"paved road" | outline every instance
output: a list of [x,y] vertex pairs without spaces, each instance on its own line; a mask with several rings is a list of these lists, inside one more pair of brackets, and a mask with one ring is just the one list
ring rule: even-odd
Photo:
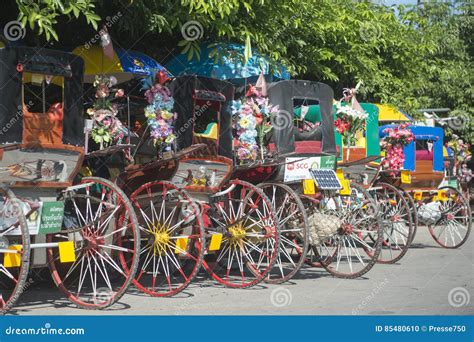
[[167,315],[270,314],[274,315],[285,314],[346,315],[358,314],[365,315],[423,315],[427,314],[452,315],[458,314],[463,315],[474,314],[474,235],[461,249],[449,250],[439,248],[431,238],[426,228],[421,227],[412,248],[397,265],[376,265],[363,279],[349,280],[333,278],[321,269],[304,268],[299,276],[290,283],[282,285],[263,285],[245,290],[226,289],[215,284],[203,274],[200,280],[191,285],[185,292],[174,298],[151,298],[132,290],[126,295],[113,308],[106,311],[87,311],[74,308],[59,293],[49,281],[36,281],[21,298],[15,310],[10,314],[27,315],[80,315],[84,314],[133,315]]

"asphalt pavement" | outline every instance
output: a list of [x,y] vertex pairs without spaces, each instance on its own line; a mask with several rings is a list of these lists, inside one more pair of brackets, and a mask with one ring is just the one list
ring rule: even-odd
[[150,298],[133,288],[116,304],[107,310],[95,311],[77,309],[65,299],[50,280],[47,269],[40,275],[43,280],[36,277],[15,307],[9,314],[14,315],[207,315],[474,315],[474,236],[470,237],[466,244],[459,249],[449,250],[439,247],[430,236],[426,227],[419,227],[413,246],[402,260],[392,265],[384,265],[378,264],[362,278],[353,280],[335,278],[319,268],[304,267],[297,276],[287,283],[279,285],[270,285],[263,283],[252,288],[243,290],[225,288],[215,283],[203,271],[199,276],[183,293],[171,298]]

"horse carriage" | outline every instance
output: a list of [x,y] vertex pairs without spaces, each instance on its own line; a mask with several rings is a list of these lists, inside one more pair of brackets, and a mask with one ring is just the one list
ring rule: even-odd
[[[344,130],[334,126],[333,127],[337,152],[337,173],[342,182],[353,181],[353,187],[363,188],[377,204],[383,233],[381,248],[378,258],[378,262],[385,263],[393,263],[401,259],[408,249],[414,232],[415,226],[412,221],[408,199],[404,198],[404,194],[392,185],[382,181],[377,175],[381,157],[378,131],[379,107],[370,103],[361,103],[359,110],[367,113],[361,130],[351,133],[355,138],[352,146],[347,146],[344,142],[343,136]],[[319,124],[322,120],[322,107],[318,104],[309,104],[305,107],[295,108],[294,113],[301,126]],[[355,91],[340,102],[345,106],[352,108],[352,102],[355,98]],[[339,105],[333,104],[331,110],[332,119],[336,122],[341,121],[337,115]],[[309,264],[319,265],[317,258],[310,257],[315,260]],[[367,253],[372,254],[370,250],[366,248]]]
[[[268,195],[277,208],[281,238],[279,258],[267,281],[276,283],[285,281],[294,276],[305,262],[315,266],[322,266],[332,274],[339,277],[354,278],[362,275],[370,270],[374,265],[381,248],[381,231],[377,208],[375,202],[367,191],[361,187],[344,180],[343,185],[336,173],[336,162],[338,154],[335,143],[334,132],[334,121],[332,112],[333,90],[323,83],[300,80],[289,80],[271,84],[268,88],[268,101],[279,108],[272,120],[273,129],[267,138],[269,155],[265,160],[240,167],[238,177],[259,185]],[[306,103],[317,103],[320,110],[319,123],[304,132],[295,123],[295,113]]]
[[7,47],[0,50],[0,74],[1,90],[0,123],[1,129],[0,139],[0,311],[5,312],[11,308],[28,284],[28,273],[36,268],[48,267],[55,283],[68,299],[79,307],[87,309],[100,309],[112,305],[124,294],[134,278],[138,263],[140,234],[138,222],[132,205],[122,190],[108,180],[95,177],[76,178],[84,158],[84,126],[82,100],[83,60],[68,53],[50,50],[21,47]]
[[[412,132],[414,139],[403,148],[404,160],[402,170],[397,172],[386,172],[383,177],[385,181],[397,187],[407,193],[411,199],[413,219],[417,225],[426,225],[433,239],[441,246],[445,248],[458,248],[466,242],[471,230],[472,219],[469,201],[463,194],[457,181],[446,175],[443,147],[444,132],[441,127],[413,126],[405,127]],[[393,126],[381,126],[379,135],[384,138]]]
[[139,289],[152,296],[171,296],[185,289],[197,274],[202,265],[216,281],[228,287],[243,288],[255,285],[265,278],[275,262],[278,254],[279,234],[277,220],[273,204],[259,187],[236,178],[233,160],[232,139],[232,122],[231,105],[234,95],[234,86],[225,81],[195,76],[184,76],[176,78],[167,84],[174,100],[173,111],[177,113],[174,125],[177,151],[143,164],[133,165],[118,177],[118,183],[130,197],[137,213],[142,235],[141,253],[138,273],[134,283]]

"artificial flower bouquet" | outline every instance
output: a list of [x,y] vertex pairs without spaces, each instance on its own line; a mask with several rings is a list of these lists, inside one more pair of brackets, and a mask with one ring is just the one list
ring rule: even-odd
[[122,123],[117,117],[118,111],[118,105],[113,103],[113,99],[125,96],[123,89],[116,89],[112,88],[118,83],[115,77],[101,76],[96,76],[93,85],[95,89],[95,100],[92,107],[87,109],[87,112],[93,121],[91,136],[94,141],[100,145],[100,150],[114,143],[120,142],[125,135],[126,131]]
[[382,166],[384,169],[391,170],[393,174],[402,169],[405,160],[404,147],[412,142],[415,138],[412,132],[408,127],[409,123],[405,123],[393,128],[388,128],[383,131],[387,135],[381,140],[380,145],[382,150],[386,152],[386,157],[382,162]]
[[175,143],[176,137],[173,125],[177,115],[173,110],[174,104],[174,100],[169,89],[165,84],[166,80],[161,83],[160,80],[163,79],[156,76],[154,85],[153,85],[144,93],[149,105],[145,109],[145,115],[150,132],[150,136],[155,146],[157,146],[160,153],[171,150],[171,146]]
[[274,106],[270,104],[268,99],[258,90],[251,85],[245,96],[245,98],[239,101],[234,101],[232,107],[232,111],[234,118],[234,126],[237,138],[235,143],[237,159],[242,163],[251,162],[258,159],[263,160],[265,157],[265,136],[272,130],[271,117],[278,112],[278,106]]
[[342,135],[343,141],[344,146],[346,147],[347,159],[349,158],[350,147],[355,145],[357,142],[357,133],[365,129],[366,120],[368,115],[365,111],[356,109],[352,107],[349,103],[344,103],[340,101],[336,103],[336,115],[335,126],[337,131]]

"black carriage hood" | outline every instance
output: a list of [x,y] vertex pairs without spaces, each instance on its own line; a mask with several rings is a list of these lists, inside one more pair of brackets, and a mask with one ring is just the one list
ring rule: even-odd
[[[334,93],[331,87],[323,83],[311,81],[299,80],[286,80],[270,84],[268,91],[268,96],[271,103],[280,107],[274,122],[273,139],[280,153],[289,153],[295,151],[295,138],[293,126],[293,113],[294,107],[293,100],[297,98],[306,99],[318,100],[320,105],[321,115],[322,143],[322,152],[335,155],[336,151],[334,128],[334,121],[332,109]],[[277,127],[281,126],[281,129],[275,129],[275,125]]]
[[20,143],[22,139],[23,124],[22,119],[22,72],[26,71],[50,75],[64,76],[64,85],[63,104],[64,108],[63,131],[63,143],[78,146],[84,146],[84,134],[83,129],[84,125],[83,104],[83,85],[84,63],[82,58],[66,52],[54,50],[26,47],[6,47],[0,50],[0,144],[15,143]]
[[174,110],[177,114],[177,118],[175,124],[175,130],[177,133],[178,149],[182,149],[192,145],[194,110],[194,96],[197,95],[209,100],[223,102],[220,114],[219,150],[218,154],[232,159],[232,112],[231,108],[235,89],[233,85],[226,81],[205,77],[193,75],[188,76],[181,76],[174,79],[169,86],[175,101]]

